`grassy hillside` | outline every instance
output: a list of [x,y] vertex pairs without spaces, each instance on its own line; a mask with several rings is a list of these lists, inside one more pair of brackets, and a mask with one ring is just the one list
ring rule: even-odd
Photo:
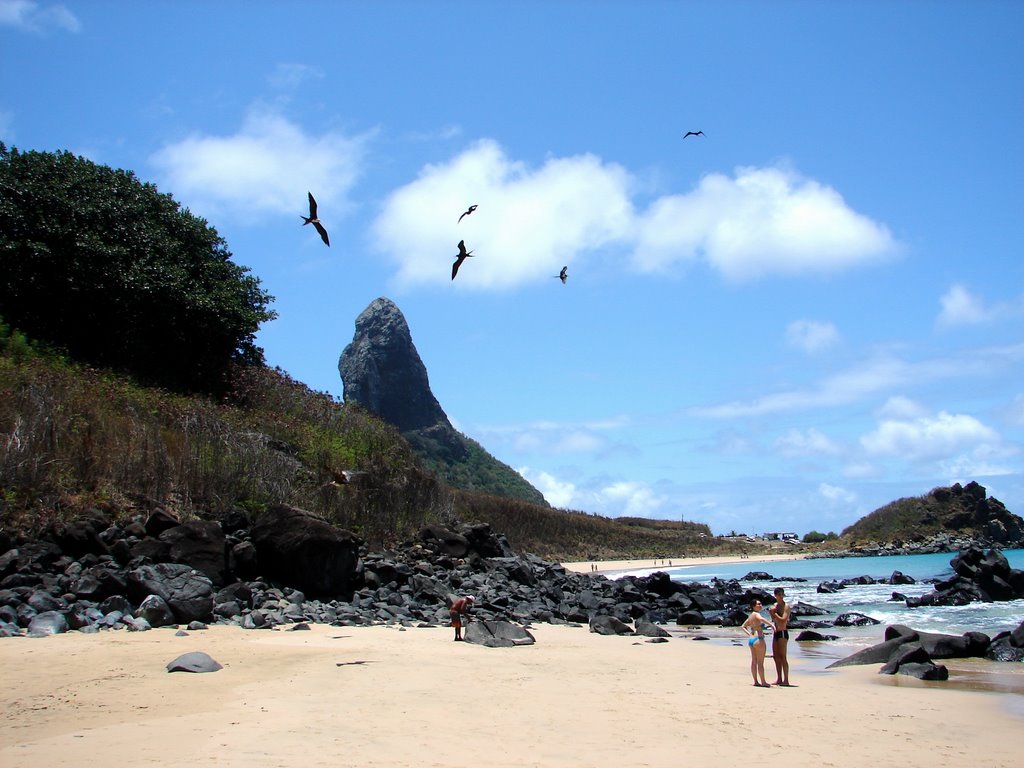
[[[216,518],[239,506],[251,512],[278,501],[307,509],[359,534],[374,549],[413,538],[424,524],[484,521],[507,536],[514,549],[554,559],[667,557],[725,551],[733,544],[710,536],[706,526],[690,523],[610,519],[579,512],[567,512],[505,496],[454,490],[424,466],[397,430],[364,411],[313,391],[279,371],[256,366],[236,371],[233,389],[219,402],[141,386],[122,376],[68,362],[61,356],[36,350],[21,337],[0,327],[0,525],[6,533],[33,532],[100,507],[117,518],[164,507],[187,517]],[[346,485],[333,482],[344,469],[362,472]]]
[[445,427],[439,426],[431,429],[404,433],[405,437],[424,465],[450,486],[461,490],[479,492],[508,497],[543,506],[549,506],[542,494],[512,468],[495,458],[474,440]]
[[1024,521],[1010,511],[997,499],[988,496],[985,488],[974,481],[963,486],[939,487],[921,496],[898,499],[870,513],[842,531],[839,544],[849,546],[872,542],[899,543],[923,540],[941,533],[952,533],[989,539],[1004,543],[1020,538]]

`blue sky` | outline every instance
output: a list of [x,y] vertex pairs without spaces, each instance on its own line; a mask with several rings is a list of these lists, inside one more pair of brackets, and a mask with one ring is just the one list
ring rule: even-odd
[[[210,222],[273,296],[279,317],[259,333],[268,361],[316,389],[344,395],[336,364],[363,308],[385,295],[403,310],[439,401],[457,427],[528,478],[559,508],[707,522],[715,532],[840,530],[887,501],[975,479],[1018,514],[1024,513],[1024,264],[1021,232],[1024,168],[1024,4],[1014,2],[496,3],[45,2],[0,0],[0,139],[21,149],[68,150],[138,175]],[[331,248],[301,224],[307,190],[317,196]],[[449,272],[461,238],[475,252],[452,281]],[[568,282],[552,279],[567,265]]]

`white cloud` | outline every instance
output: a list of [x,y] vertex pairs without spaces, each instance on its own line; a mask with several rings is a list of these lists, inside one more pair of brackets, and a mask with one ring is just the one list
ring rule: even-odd
[[835,456],[842,453],[840,446],[818,430],[811,428],[805,431],[794,429],[789,430],[775,441],[775,448],[783,455],[789,457],[818,456]]
[[539,453],[547,455],[558,455],[578,453],[599,454],[608,452],[613,445],[604,433],[622,428],[631,423],[626,418],[618,417],[604,420],[575,424],[550,421],[538,421],[522,425],[500,426],[476,426],[472,431],[476,438],[489,445],[499,444],[508,446],[511,450],[522,453]]
[[546,501],[554,507],[564,509],[571,509],[573,500],[576,495],[576,486],[570,482],[560,481],[548,472],[534,470],[529,467],[524,467],[517,470],[523,477],[542,493]]
[[197,134],[165,147],[152,156],[151,161],[164,176],[165,190],[205,215],[214,212],[228,211],[242,218],[255,218],[266,212],[297,215],[306,213],[306,191],[314,192],[325,226],[341,215],[346,207],[345,197],[357,179],[363,160],[365,137],[349,137],[329,132],[318,136],[310,134],[278,113],[255,107],[247,116],[239,132],[228,136],[210,136]]
[[951,328],[964,326],[988,324],[1009,317],[1017,316],[1024,313],[1024,300],[1019,299],[1015,302],[1007,302],[987,304],[983,298],[971,292],[962,284],[955,284],[940,298],[941,310],[936,320],[936,325],[941,328]]
[[743,280],[774,274],[828,273],[894,255],[899,248],[887,228],[850,209],[837,191],[784,168],[738,168],[733,178],[718,173],[706,175],[692,193],[659,198],[641,218],[634,261],[642,271],[663,271],[701,257],[730,280]]
[[1024,358],[1024,343],[1004,346],[973,349],[968,354],[913,362],[890,356],[879,356],[852,368],[827,377],[809,387],[781,391],[745,401],[734,401],[689,409],[692,415],[708,418],[735,418],[850,404],[887,389],[901,388],[925,382],[967,376],[976,377],[990,375]]
[[857,499],[857,495],[853,492],[841,487],[822,482],[819,486],[818,491],[819,495],[830,503],[853,504]]
[[[380,248],[397,263],[399,284],[449,283],[457,242],[464,239],[475,257],[459,271],[458,285],[481,288],[501,288],[557,273],[562,266],[573,262],[583,250],[598,248],[627,234],[632,214],[627,194],[630,178],[621,167],[603,163],[592,154],[550,159],[541,167],[535,169],[509,159],[496,142],[483,140],[445,164],[425,166],[418,179],[392,193],[373,226]],[[458,217],[473,203],[480,209],[457,224]]]
[[608,517],[656,517],[658,512],[668,501],[668,497],[656,493],[650,485],[642,481],[594,479],[583,485],[559,479],[547,471],[523,467],[518,470],[520,474],[538,489],[549,503],[558,508],[582,510]]
[[31,33],[39,34],[55,29],[76,33],[80,31],[81,24],[76,16],[63,4],[44,5],[32,0],[0,0],[0,25],[9,25]]
[[[425,166],[416,180],[392,192],[373,227],[381,250],[399,265],[398,282],[403,285],[450,282],[450,265],[460,238],[479,257],[459,273],[459,284],[468,288],[501,289],[557,273],[562,265],[579,263],[597,250],[613,245],[629,250],[633,267],[642,272],[666,272],[701,259],[730,279],[747,279],[772,274],[827,273],[893,255],[899,248],[886,228],[849,209],[837,191],[782,168],[740,168],[733,179],[721,174],[707,175],[693,193],[656,198],[644,212],[637,212],[632,195],[640,185],[626,169],[590,154],[551,158],[537,168],[509,158],[497,142],[483,139],[445,163]],[[473,203],[480,209],[457,226],[458,215]]]
[[666,498],[658,495],[645,483],[634,481],[619,481],[606,486],[599,491],[597,500],[598,508],[606,511],[601,513],[610,516],[652,517],[665,504]]
[[798,320],[790,323],[786,330],[786,339],[789,344],[811,354],[825,350],[836,345],[840,338],[839,333],[835,326],[831,323],[806,320]]
[[942,459],[972,449],[998,443],[999,437],[995,431],[972,416],[964,414],[952,414],[942,411],[936,417],[924,416],[909,420],[890,419],[882,421],[876,430],[863,436],[859,442],[869,455],[886,455],[915,460]]
[[920,418],[926,414],[924,407],[911,399],[904,396],[893,396],[888,398],[884,405],[878,410],[877,415],[880,419],[887,420],[903,420]]

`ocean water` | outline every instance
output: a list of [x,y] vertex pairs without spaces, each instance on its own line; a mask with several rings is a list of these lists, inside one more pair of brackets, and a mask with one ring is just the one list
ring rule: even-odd
[[[831,615],[820,618],[831,619],[844,612],[859,612],[879,620],[882,625],[903,624],[922,631],[962,634],[967,631],[981,631],[991,636],[1003,630],[1012,630],[1024,620],[1024,600],[990,603],[976,603],[964,606],[931,606],[909,609],[904,602],[891,600],[894,591],[907,596],[919,596],[932,590],[933,585],[925,580],[949,578],[953,573],[950,563],[953,553],[920,555],[811,559],[765,563],[749,559],[739,563],[664,569],[674,580],[684,582],[709,582],[712,578],[738,579],[745,584],[757,584],[770,592],[777,586],[784,586],[789,602],[801,601],[828,610]],[[816,592],[819,583],[863,576],[886,580],[897,570],[915,579],[918,583],[907,585],[874,584],[849,586],[832,594]],[[1005,550],[1004,554],[1013,568],[1024,569],[1024,550]],[[752,571],[763,571],[774,577],[773,581],[743,582],[743,577]],[[878,635],[880,627],[868,627],[866,634],[858,628],[843,629],[844,633],[855,637],[863,634]],[[840,633],[829,629],[824,631],[834,634]]]
[[[652,569],[642,573],[664,570],[677,582],[710,582],[713,578],[738,579],[745,585],[759,586],[770,592],[783,585],[789,602],[801,601],[825,609],[830,614],[807,620],[830,620],[845,612],[860,612],[882,622],[868,627],[836,627],[817,630],[838,639],[826,642],[789,642],[789,652],[794,680],[836,673],[827,667],[833,662],[882,641],[886,625],[902,624],[917,630],[958,635],[968,631],[981,631],[991,636],[1017,627],[1024,619],[1024,600],[973,604],[964,606],[908,608],[904,601],[891,601],[893,591],[909,596],[918,596],[932,590],[933,585],[926,580],[949,578],[953,573],[950,563],[953,553],[927,555],[833,558],[763,562],[748,560],[731,564]],[[956,688],[1008,695],[1003,700],[1009,711],[1024,718],[1024,663],[1003,663],[982,659],[951,659],[938,661],[950,670],[948,682],[925,682],[879,674],[878,684],[898,686],[912,684],[949,689]],[[702,627],[697,631],[681,627],[672,629],[673,634],[682,638],[703,635],[716,644],[736,646],[739,664],[746,670],[745,644],[737,629]],[[918,581],[911,585],[854,585],[830,594],[816,592],[818,583],[868,575],[876,579],[889,578],[896,569]],[[1024,550],[1004,550],[1011,567],[1024,570]],[[774,577],[771,581],[744,581],[744,576],[753,571],[762,571]],[[770,648],[765,670],[774,674]]]

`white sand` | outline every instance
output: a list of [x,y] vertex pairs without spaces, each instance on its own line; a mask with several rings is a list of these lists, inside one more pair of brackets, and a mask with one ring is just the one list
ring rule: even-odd
[[[315,625],[311,631],[250,631],[220,626],[179,638],[169,629],[0,640],[0,766],[156,766],[211,765],[243,768],[341,766],[646,766],[699,765],[936,767],[956,762],[980,767],[1021,765],[1023,717],[1009,711],[1006,695],[957,690],[935,683],[878,676],[876,666],[811,673],[794,664],[792,689],[752,687],[746,647],[676,638],[660,645],[629,637],[605,637],[577,628],[537,625],[535,646],[498,650],[452,641],[449,629],[345,628]],[[187,651],[205,651],[225,666],[210,674],[166,673],[165,663]]]
[[804,559],[804,554],[790,552],[781,554],[756,554],[744,559],[737,555],[724,555],[701,557],[686,557],[605,561],[585,561],[560,563],[568,570],[580,573],[592,572],[605,573],[612,573],[624,571],[659,570],[667,568],[692,567],[738,563],[749,563],[752,570],[757,570],[757,564]]

